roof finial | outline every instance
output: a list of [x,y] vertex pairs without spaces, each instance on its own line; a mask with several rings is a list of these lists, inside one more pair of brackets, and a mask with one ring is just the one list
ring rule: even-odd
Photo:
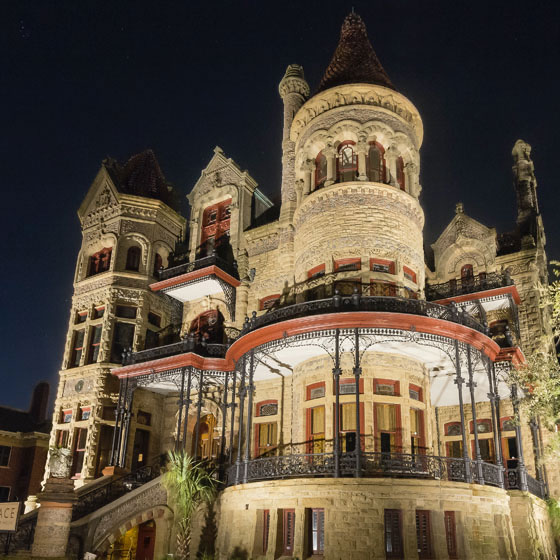
[[354,14],[355,14],[354,6],[352,6],[351,9],[351,13]]

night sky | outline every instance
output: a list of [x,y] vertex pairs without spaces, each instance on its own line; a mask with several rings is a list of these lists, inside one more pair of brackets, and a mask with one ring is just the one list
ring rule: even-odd
[[2,350],[0,404],[27,408],[32,387],[38,380],[49,380],[54,395],[68,323],[74,269],[81,238],[77,210],[106,155],[122,161],[147,147],[153,148],[168,180],[186,196],[218,146],[254,177],[263,191],[276,200],[280,191],[282,106],[277,87],[288,64],[301,64],[314,91],[337,45],[341,23],[353,5],[366,23],[372,44],[396,88],[415,104],[423,118],[425,133],[421,156],[421,202],[426,213],[425,242],[432,243],[453,216],[455,202],[464,201],[466,213],[499,231],[511,230],[516,219],[511,150],[518,137],[532,144],[540,205],[547,234],[549,259],[560,259],[558,174],[560,2],[386,0],[341,2],[228,2],[158,1],[110,2],[2,1],[1,34],[1,179],[3,183],[1,325]]

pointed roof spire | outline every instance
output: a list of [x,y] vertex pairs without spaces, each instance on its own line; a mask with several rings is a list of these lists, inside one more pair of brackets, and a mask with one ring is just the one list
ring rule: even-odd
[[346,17],[343,23],[339,42],[332,59],[321,81],[318,92],[339,85],[354,83],[363,83],[380,85],[388,88],[395,89],[392,83],[376,55],[368,38],[366,27],[362,19],[353,11]]

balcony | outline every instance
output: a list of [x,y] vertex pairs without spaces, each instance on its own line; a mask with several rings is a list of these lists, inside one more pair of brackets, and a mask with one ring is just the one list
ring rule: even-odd
[[[335,286],[334,296],[322,299],[312,299],[305,301],[308,297],[322,295],[322,293],[312,292],[310,288],[299,293],[298,297],[284,296],[264,314],[259,317],[254,311],[251,318],[246,318],[241,333],[243,335],[260,328],[276,323],[302,317],[324,314],[361,311],[408,314],[450,321],[470,328],[487,335],[487,328],[476,320],[465,311],[460,311],[454,306],[446,306],[424,300],[395,296],[371,296],[374,286],[367,284],[351,283],[355,292],[350,295],[341,295]],[[300,303],[290,303],[295,299],[305,299]]]
[[481,274],[468,278],[459,279],[459,280],[454,279],[444,283],[430,285],[426,285],[426,296],[429,301],[434,301],[445,300],[471,294],[493,290],[499,290],[500,288],[513,287],[514,285],[513,281],[507,273],[503,274],[499,273],[490,273],[488,274]]
[[191,262],[187,262],[158,271],[159,281],[150,285],[152,291],[164,293],[181,302],[191,301],[222,292],[233,321],[235,312],[235,299],[236,289],[240,284],[235,261],[230,262],[220,257],[215,252],[210,255]]

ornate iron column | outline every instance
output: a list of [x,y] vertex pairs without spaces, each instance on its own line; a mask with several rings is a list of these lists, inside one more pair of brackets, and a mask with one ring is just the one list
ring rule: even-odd
[[114,466],[116,461],[117,453],[117,441],[120,441],[121,434],[120,433],[120,426],[119,426],[122,416],[121,405],[123,389],[123,384],[121,379],[119,379],[119,394],[117,403],[117,407],[115,409],[115,424],[113,432],[112,444],[110,456],[109,461],[109,466]]
[[441,436],[440,432],[439,411],[439,407],[435,407],[436,430],[437,435],[437,439],[438,457],[441,457]]
[[125,409],[123,427],[124,428],[123,441],[120,459],[119,466],[124,468],[126,463],[126,458],[130,429],[130,420],[132,416],[132,406],[133,396],[135,388],[135,384],[129,382],[128,377],[127,379],[124,401]]
[[335,391],[335,416],[334,429],[335,431],[333,441],[334,439],[334,446],[333,450],[334,460],[334,477],[340,477],[340,424],[339,393],[340,387],[339,385],[341,372],[340,365],[340,343],[339,339],[340,335],[340,329],[335,329],[335,364],[333,370],[332,369]]
[[243,433],[243,427],[244,405],[246,394],[246,385],[245,381],[246,365],[246,356],[242,357],[243,362],[241,376],[241,381],[239,389],[239,417],[238,440],[238,445],[236,463],[236,468],[235,485],[239,484],[241,457]]
[[232,464],[233,455],[234,437],[235,409],[237,405],[236,405],[235,401],[236,395],[236,373],[234,369],[233,373],[232,386],[232,394],[231,403],[228,405],[231,409],[230,431],[229,454],[229,464]]
[[360,390],[359,383],[362,370],[360,366],[359,341],[359,329],[355,328],[355,359],[353,371],[355,381],[356,413],[356,443],[355,452],[356,454],[355,477],[361,477],[361,436],[360,419],[361,421],[360,412]]
[[464,382],[464,379],[461,375],[459,344],[457,340],[455,340],[456,372],[455,384],[457,385],[458,393],[459,407],[461,426],[461,430],[463,450],[463,459],[465,467],[465,476],[466,482],[472,482],[472,477],[470,461],[468,453],[466,432],[465,429],[465,421],[463,403],[462,386]]
[[474,390],[477,385],[474,379],[472,364],[471,349],[470,345],[467,345],[467,364],[469,381],[468,381],[467,386],[469,389],[471,405],[472,416],[475,445],[475,454],[476,468],[477,482],[480,484],[484,484],[484,479],[482,467],[482,458],[481,458],[479,441],[475,397]]
[[528,490],[526,469],[524,461],[523,447],[521,433],[519,406],[518,388],[516,384],[511,385],[511,397],[514,413],[516,418],[515,427],[518,451],[518,468],[517,468],[519,476],[519,490],[526,491]]
[[247,388],[248,394],[247,417],[246,438],[244,462],[243,484],[247,482],[248,468],[248,462],[250,458],[251,437],[252,431],[253,405],[253,400],[254,386],[253,382],[254,374],[254,350],[252,349],[250,353],[249,374],[249,378]]
[[225,457],[226,435],[226,421],[228,405],[227,399],[228,395],[229,372],[225,373],[224,390],[222,404],[222,428],[220,450],[220,465],[223,465]]
[[181,383],[179,400],[177,401],[178,407],[179,405],[177,428],[177,432],[175,444],[175,450],[178,451],[179,449],[181,438],[181,431],[182,419],[184,400],[184,394],[185,372],[185,368],[181,368]]
[[182,450],[185,451],[186,449],[186,439],[188,427],[188,415],[191,402],[190,398],[192,383],[192,366],[188,366],[187,389],[185,401],[185,406],[184,423],[182,443]]
[[499,468],[499,483],[500,487],[504,488],[504,479],[502,453],[501,446],[500,429],[499,425],[500,421],[496,406],[497,402],[497,387],[495,386],[493,372],[493,364],[489,357],[486,357],[486,366],[489,385],[489,392],[487,395],[490,401],[494,440],[494,444],[496,460],[496,464]]
[[[198,393],[197,408],[197,415],[195,435],[194,449],[194,453],[195,459],[198,459],[198,446],[200,434],[200,424],[202,404],[203,382],[203,370],[201,369],[199,373]],[[208,435],[211,437],[211,434]]]

